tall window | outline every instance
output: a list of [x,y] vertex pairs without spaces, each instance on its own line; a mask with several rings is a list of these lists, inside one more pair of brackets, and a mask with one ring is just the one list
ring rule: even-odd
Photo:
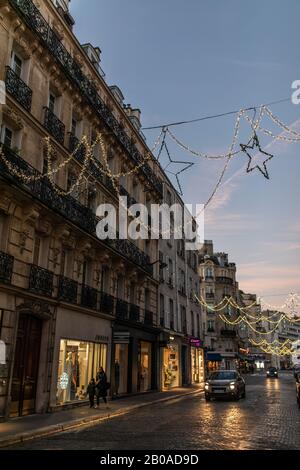
[[212,320],[208,320],[207,324],[207,328],[208,332],[214,332],[215,330],[214,325],[214,321]]
[[165,325],[165,302],[164,297],[161,293],[160,296],[160,325],[163,326]]
[[50,93],[49,98],[49,108],[52,113],[55,113],[55,110],[56,98],[53,93]]
[[4,132],[4,137],[3,141],[4,145],[10,148],[12,147],[13,137],[13,132],[7,127],[5,127]]
[[169,299],[169,305],[170,321],[170,329],[173,330],[174,330],[174,304],[173,299]]
[[185,307],[181,305],[181,318],[182,328],[182,332],[186,334],[187,332],[187,326],[186,315],[186,311]]
[[73,118],[72,117],[71,128],[71,134],[75,136],[76,136],[77,130],[77,121]]
[[18,55],[14,53],[13,55],[12,64],[12,68],[17,76],[20,77],[21,77],[22,71],[22,60]]
[[201,315],[197,314],[197,337],[200,338],[200,316]]
[[194,319],[194,314],[195,313],[191,312],[191,332],[192,336],[195,336]]
[[0,212],[0,251],[5,251],[6,247],[7,240],[8,222],[8,216],[5,214]]
[[37,235],[35,235],[34,245],[33,252],[33,264],[37,266],[40,264],[40,260],[41,244],[41,238]]
[[82,284],[85,285],[91,286],[92,280],[92,262],[91,260],[86,258],[84,261],[83,266],[83,275]]

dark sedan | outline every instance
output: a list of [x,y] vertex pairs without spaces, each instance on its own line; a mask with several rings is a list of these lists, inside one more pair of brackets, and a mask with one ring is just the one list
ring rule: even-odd
[[278,369],[274,367],[270,367],[269,369],[268,367],[266,374],[267,378],[278,378]]
[[246,394],[246,389],[244,380],[238,372],[234,370],[222,370],[211,373],[211,374],[205,384],[205,398],[207,402],[212,398],[217,398],[224,397],[237,399],[241,398],[245,398]]

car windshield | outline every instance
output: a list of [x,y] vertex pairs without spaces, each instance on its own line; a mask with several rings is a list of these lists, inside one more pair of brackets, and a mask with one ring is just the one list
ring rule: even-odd
[[237,374],[236,372],[226,371],[218,371],[220,372],[215,372],[210,375],[209,379],[212,380],[234,380],[237,378]]
[[275,368],[269,368],[269,371],[274,372],[278,370]]

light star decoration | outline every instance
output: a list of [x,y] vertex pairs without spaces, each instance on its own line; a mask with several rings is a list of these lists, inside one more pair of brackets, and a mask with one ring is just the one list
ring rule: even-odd
[[[249,160],[247,168],[247,173],[251,172],[256,169],[258,169],[266,179],[270,179],[268,171],[266,165],[266,163],[274,157],[275,156],[262,150],[258,137],[256,133],[254,133],[254,134],[248,145],[242,144],[240,144],[241,150],[248,156]],[[251,156],[247,150],[250,149],[252,150],[257,148],[258,149],[260,153],[267,156],[269,158],[267,158],[263,161],[262,166],[259,165],[251,166],[252,162],[253,156]],[[250,145],[251,140],[252,140],[252,144]]]

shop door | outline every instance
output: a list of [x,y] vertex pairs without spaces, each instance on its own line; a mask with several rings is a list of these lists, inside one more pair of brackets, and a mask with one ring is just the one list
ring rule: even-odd
[[186,346],[182,346],[182,385],[186,385],[188,383],[187,376],[187,350]]
[[42,321],[35,317],[28,315],[20,315],[19,322],[16,345],[11,395],[12,400],[10,416],[24,416],[35,412],[35,404],[38,372],[40,351],[42,325]]

